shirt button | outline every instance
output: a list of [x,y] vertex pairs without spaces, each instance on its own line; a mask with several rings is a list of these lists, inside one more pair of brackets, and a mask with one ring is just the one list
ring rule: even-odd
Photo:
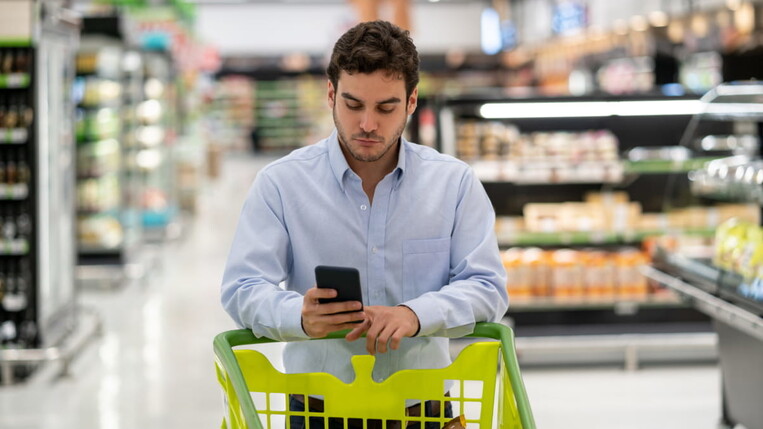
[[364,204],[360,206],[360,209],[365,211],[366,209],[367,211],[367,206]]
[[378,249],[376,248],[378,247],[372,247],[372,253],[376,254]]

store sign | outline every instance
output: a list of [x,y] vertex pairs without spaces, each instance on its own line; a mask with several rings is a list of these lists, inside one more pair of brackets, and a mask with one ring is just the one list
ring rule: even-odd
[[481,22],[480,26],[481,32],[481,48],[484,53],[490,55],[497,54],[502,48],[502,39],[500,18],[498,13],[495,9],[487,8],[483,10],[481,17]]
[[502,50],[510,50],[516,47],[518,43],[518,36],[516,27],[512,20],[505,20],[501,22]]
[[568,35],[580,33],[586,28],[588,21],[586,5],[578,1],[566,1],[562,0],[553,7],[552,24],[552,29],[555,35]]
[[6,41],[27,40],[31,39],[33,30],[32,28],[33,22],[33,4],[31,0],[4,0],[0,2],[0,42]]

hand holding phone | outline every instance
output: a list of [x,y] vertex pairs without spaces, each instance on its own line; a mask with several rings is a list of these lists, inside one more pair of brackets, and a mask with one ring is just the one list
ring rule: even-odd
[[335,302],[356,301],[363,302],[362,297],[360,279],[359,273],[357,269],[348,267],[326,266],[315,266],[315,271],[316,283],[318,288],[331,288],[337,290],[337,296],[333,298],[319,300],[320,304]]
[[[343,329],[349,329],[364,321],[355,315],[344,316],[345,314],[363,312],[363,307],[359,273],[357,269],[345,267],[317,266],[315,270],[316,282],[317,287],[307,291],[306,298],[312,295],[319,295],[304,301],[302,312],[302,328],[310,337],[317,338],[325,336],[329,333]],[[326,296],[325,289],[337,290],[335,298],[318,298],[322,296]],[[359,301],[360,307],[347,304],[348,301]]]

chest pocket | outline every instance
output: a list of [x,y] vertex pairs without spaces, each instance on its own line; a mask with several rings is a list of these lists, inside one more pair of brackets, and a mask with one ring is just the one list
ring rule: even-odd
[[448,282],[450,266],[450,238],[442,238],[440,239],[429,239],[409,240],[403,241],[403,294],[404,300],[409,300],[417,297],[427,292],[438,290]]

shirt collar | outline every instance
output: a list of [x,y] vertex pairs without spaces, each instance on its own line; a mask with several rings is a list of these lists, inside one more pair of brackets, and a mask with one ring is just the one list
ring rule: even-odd
[[335,129],[328,138],[328,151],[330,166],[341,188],[344,189],[344,176],[347,171],[351,171],[339,144],[337,130]]
[[[341,149],[338,139],[338,133],[336,128],[328,138],[328,152],[331,168],[340,186],[344,189],[344,178],[346,173],[351,170],[349,165]],[[399,184],[406,167],[406,155],[408,142],[401,136],[400,138],[401,142],[399,150],[397,167],[392,172],[395,176],[396,182],[395,187]]]

